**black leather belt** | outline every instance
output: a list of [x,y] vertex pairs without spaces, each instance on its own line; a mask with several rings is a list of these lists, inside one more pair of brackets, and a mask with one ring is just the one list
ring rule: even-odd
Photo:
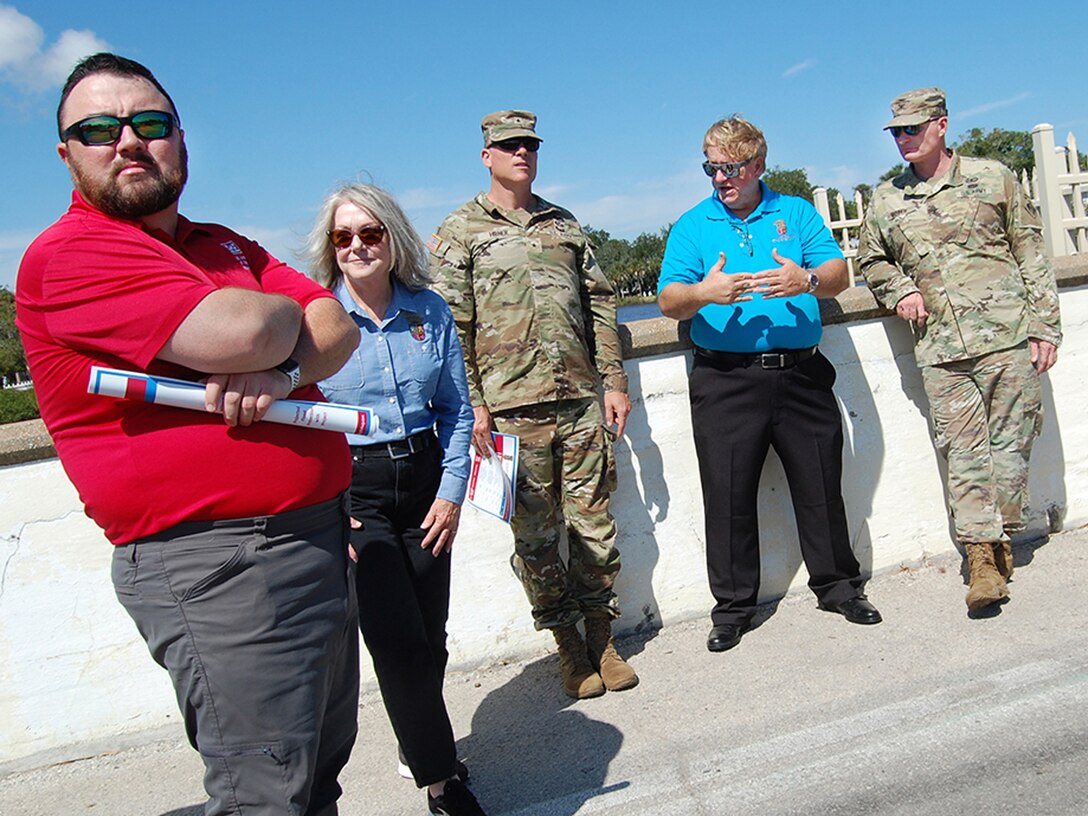
[[704,349],[700,347],[695,347],[696,354],[709,360],[724,364],[749,366],[757,363],[761,369],[788,369],[812,357],[817,352],[817,346],[811,348],[775,351],[760,353],[741,353]]
[[360,446],[350,446],[353,458],[377,457],[395,459],[402,459],[426,449],[435,439],[433,430],[427,429],[403,440]]

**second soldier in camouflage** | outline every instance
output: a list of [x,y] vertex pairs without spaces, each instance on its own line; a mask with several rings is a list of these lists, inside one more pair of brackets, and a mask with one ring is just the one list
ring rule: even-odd
[[1042,422],[1039,376],[1053,365],[1062,335],[1055,277],[1043,250],[1039,217],[1010,170],[998,162],[961,156],[945,146],[948,119],[944,92],[934,87],[906,92],[892,102],[893,119],[887,124],[908,167],[905,172],[877,187],[865,216],[859,251],[860,268],[876,298],[913,326],[916,359],[929,401],[936,445],[948,462],[947,489],[957,537],[968,559],[970,578],[967,606],[974,613],[1008,596],[1007,581],[1013,570],[1012,536],[1024,529],[1029,457]]

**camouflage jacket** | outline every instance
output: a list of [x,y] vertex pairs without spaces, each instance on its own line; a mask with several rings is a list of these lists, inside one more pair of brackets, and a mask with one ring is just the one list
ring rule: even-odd
[[890,310],[905,296],[920,291],[929,316],[925,325],[915,332],[915,356],[919,367],[972,358],[1017,345],[1029,337],[1060,344],[1061,332],[1058,294],[1053,271],[1044,253],[1039,216],[1009,169],[995,161],[954,155],[951,168],[943,176],[922,182],[911,169],[877,187],[863,222],[858,257],[860,268],[876,298]]
[[529,211],[502,209],[481,193],[448,216],[428,243],[435,289],[447,299],[456,321],[464,352],[471,402],[498,411],[545,402],[598,396],[601,385],[607,390],[626,391],[627,383],[622,364],[613,289],[597,263],[583,230],[569,212],[538,197]]

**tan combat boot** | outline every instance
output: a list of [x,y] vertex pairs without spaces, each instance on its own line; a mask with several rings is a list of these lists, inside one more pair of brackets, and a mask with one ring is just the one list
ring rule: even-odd
[[580,634],[574,625],[567,625],[551,629],[557,644],[560,661],[560,670],[565,692],[570,698],[583,699],[601,696],[605,693],[605,687],[600,676],[589,663],[585,644]]
[[993,603],[1009,596],[1005,581],[999,573],[996,567],[993,548],[990,543],[964,543],[969,567],[970,585],[965,599],[970,612],[976,612]]
[[1011,541],[1007,540],[993,543],[993,548],[995,565],[1000,575],[1007,580],[1012,577],[1014,570],[1014,557]]
[[589,658],[592,665],[597,668],[606,688],[612,692],[632,688],[638,684],[640,678],[615,650],[611,630],[611,617],[606,613],[591,613],[585,618],[586,642]]

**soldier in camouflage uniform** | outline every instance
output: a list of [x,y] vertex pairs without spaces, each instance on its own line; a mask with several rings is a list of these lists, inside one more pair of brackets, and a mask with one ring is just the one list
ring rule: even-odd
[[[481,455],[490,455],[492,429],[520,437],[520,465],[512,526],[516,544],[511,563],[530,600],[536,628],[551,629],[557,640],[565,692],[575,698],[591,697],[637,685],[637,674],[615,653],[610,623],[619,613],[612,587],[620,567],[615,524],[609,512],[609,495],[616,482],[609,426],[622,434],[630,406],[617,331],[614,292],[596,261],[581,226],[569,212],[531,193],[541,139],[535,132],[536,117],[531,112],[507,110],[484,116],[482,161],[491,173],[491,186],[447,217],[429,243],[436,289],[448,300],[460,333],[475,416],[473,443]],[[563,563],[558,546],[565,527],[569,545],[569,563]],[[585,642],[575,625],[585,619]]]
[[916,357],[929,401],[937,448],[948,460],[948,494],[958,539],[965,551],[971,576],[966,602],[972,613],[1008,597],[1007,581],[1014,571],[1011,537],[1024,529],[1029,457],[1042,422],[1039,376],[1054,364],[1061,335],[1059,304],[1055,279],[1042,247],[1040,219],[1010,170],[998,162],[961,156],[944,145],[948,122],[944,92],[936,87],[907,92],[893,100],[889,129],[909,169],[877,187],[863,223],[859,253],[860,268],[877,299],[913,326]]

